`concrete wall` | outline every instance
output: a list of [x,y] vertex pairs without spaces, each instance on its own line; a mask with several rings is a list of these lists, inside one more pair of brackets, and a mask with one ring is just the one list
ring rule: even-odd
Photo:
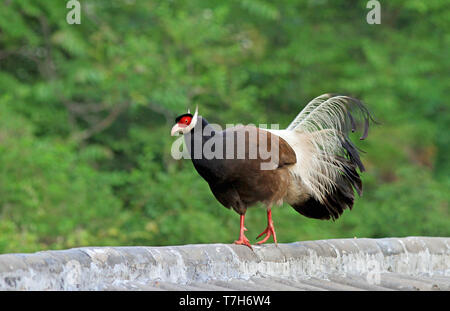
[[46,251],[30,254],[8,254],[0,255],[0,290],[104,290],[113,287],[124,287],[131,288],[157,281],[188,285],[193,282],[206,282],[210,280],[225,281],[235,279],[247,280],[256,276],[262,276],[299,279],[312,277],[325,278],[330,274],[344,276],[348,275],[393,272],[415,276],[421,275],[450,277],[450,238],[409,237],[405,238],[364,239],[343,239],[310,241],[273,245],[254,246],[253,251],[244,246],[221,244],[189,245],[160,247],[87,247],[56,251]]

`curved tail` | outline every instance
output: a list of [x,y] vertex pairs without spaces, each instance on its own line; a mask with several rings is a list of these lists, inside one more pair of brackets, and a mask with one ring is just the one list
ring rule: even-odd
[[289,143],[296,153],[298,163],[290,169],[294,179],[287,200],[297,211],[306,216],[321,219],[338,218],[347,207],[352,208],[354,199],[354,189],[360,196],[362,192],[362,183],[356,168],[362,173],[365,169],[360,157],[360,151],[352,142],[349,137],[349,132],[355,132],[361,123],[363,124],[362,134],[360,140],[364,139],[368,136],[369,122],[374,121],[370,113],[363,103],[357,99],[351,97],[331,94],[325,94],[317,97],[307,104],[286,129],[277,133]]

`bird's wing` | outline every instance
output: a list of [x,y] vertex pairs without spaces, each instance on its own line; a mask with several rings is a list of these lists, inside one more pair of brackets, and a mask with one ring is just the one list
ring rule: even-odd
[[223,148],[223,155],[226,155],[222,159],[202,160],[196,161],[199,170],[205,169],[206,173],[201,174],[208,182],[212,191],[216,197],[224,206],[233,208],[239,213],[245,213],[246,208],[258,202],[262,202],[267,205],[280,203],[286,193],[289,182],[289,173],[287,169],[296,163],[296,156],[294,150],[281,138],[255,126],[236,126],[215,134],[210,144],[215,143],[215,148]]
[[233,154],[228,158],[238,159],[242,159],[245,163],[236,162],[237,165],[248,166],[260,169],[262,163],[267,163],[267,169],[277,169],[286,166],[292,165],[296,163],[296,157],[295,152],[287,142],[282,138],[276,135],[272,135],[270,131],[252,126],[235,126],[224,131],[219,135],[225,139],[224,146],[233,145]]

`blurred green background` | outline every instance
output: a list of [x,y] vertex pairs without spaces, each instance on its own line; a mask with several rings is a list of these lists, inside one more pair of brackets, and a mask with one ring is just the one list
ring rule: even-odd
[[[168,245],[192,243],[231,243],[238,237],[239,216],[221,206],[212,195],[206,182],[197,175],[190,160],[176,161],[169,155],[173,138],[169,133],[175,117],[198,104],[201,115],[215,123],[278,123],[285,128],[311,98],[327,92],[351,95],[363,100],[381,124],[370,129],[368,140],[356,144],[366,151],[362,158],[368,171],[363,174],[364,194],[336,223],[305,218],[286,205],[273,211],[279,242],[329,238],[405,236],[413,235],[450,236],[449,191],[449,75],[450,12],[448,2],[437,0],[381,1],[381,25],[367,25],[367,1],[296,0],[170,1],[139,1],[81,0],[81,25],[68,25],[66,1],[0,0],[0,253],[25,252],[93,245]],[[246,215],[248,234],[252,241],[267,226],[264,209],[252,208]]]

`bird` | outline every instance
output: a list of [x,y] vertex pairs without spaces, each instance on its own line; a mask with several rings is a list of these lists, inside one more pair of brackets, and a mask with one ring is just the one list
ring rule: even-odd
[[233,243],[253,248],[245,233],[245,216],[248,208],[257,205],[265,207],[267,214],[267,227],[256,239],[265,236],[257,244],[265,243],[271,236],[277,246],[277,239],[272,214],[272,208],[286,203],[302,215],[309,218],[334,221],[340,217],[346,209],[352,209],[356,192],[360,197],[363,191],[360,174],[366,170],[360,158],[361,150],[350,140],[349,133],[362,126],[362,134],[359,139],[363,140],[368,136],[369,122],[376,122],[363,102],[353,97],[329,93],[312,98],[285,129],[274,129],[260,126],[239,124],[223,129],[210,123],[202,116],[198,115],[198,104],[193,115],[189,111],[177,117],[171,131],[171,136],[183,135],[187,157],[190,158],[196,171],[207,182],[214,197],[225,207],[233,210],[240,215],[240,225],[239,238]]

